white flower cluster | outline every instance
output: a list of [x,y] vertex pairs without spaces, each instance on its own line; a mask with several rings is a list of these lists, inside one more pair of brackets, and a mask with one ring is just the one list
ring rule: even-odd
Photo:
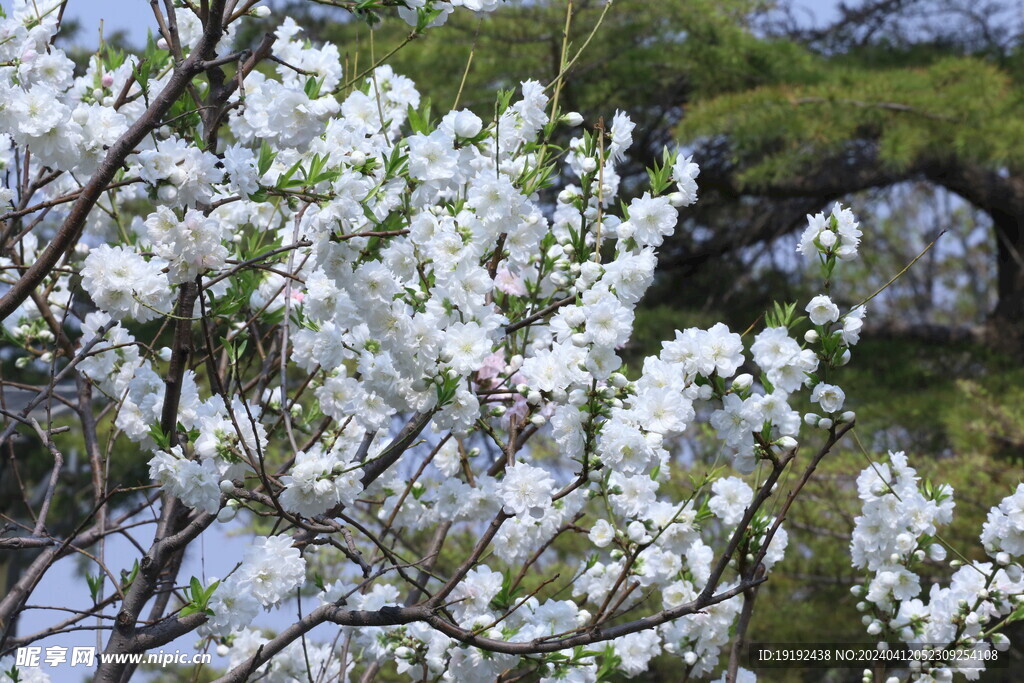
[[145,219],[146,237],[152,246],[154,253],[167,261],[170,283],[180,283],[194,279],[196,275],[222,267],[228,254],[227,248],[221,243],[224,237],[222,224],[218,219],[204,216],[201,211],[187,210],[181,220],[169,207],[161,207]]
[[319,449],[296,453],[295,461],[288,474],[281,478],[281,482],[285,487],[280,496],[281,503],[286,510],[300,515],[313,516],[324,512],[338,505],[351,505],[363,488],[359,478],[361,468],[337,452],[325,453]]
[[1004,619],[1024,604],[1024,572],[1014,558],[1019,552],[1007,552],[993,534],[1019,504],[1022,488],[991,510],[981,540],[997,560],[996,564],[953,559],[947,564],[954,569],[948,587],[932,582],[926,601],[921,598],[925,561],[942,564],[947,558],[947,548],[937,528],[952,521],[953,491],[946,485],[921,484],[915,470],[909,465],[903,452],[889,453],[889,463],[873,463],[859,474],[857,481],[858,494],[863,502],[863,514],[857,517],[851,544],[852,564],[869,572],[868,584],[854,586],[853,594],[863,599],[859,605],[868,634],[884,640],[897,640],[921,648],[951,651],[955,648],[968,654],[961,657],[937,657],[912,663],[912,680],[933,681],[950,680],[955,672],[973,681],[985,670],[986,651],[993,647],[1004,650],[1010,642],[999,631]]
[[167,314],[171,311],[172,292],[163,270],[167,266],[163,260],[154,258],[148,261],[135,251],[124,247],[104,244],[91,251],[82,268],[83,284],[96,304],[104,311],[120,319],[127,318],[142,322]]
[[[269,662],[259,667],[253,672],[253,676],[269,683],[291,683],[295,681],[307,679],[308,672],[324,676],[324,680],[349,680],[349,674],[355,663],[354,657],[348,660],[346,670],[342,671],[342,660],[330,645],[296,640],[287,646]],[[270,639],[258,631],[250,628],[244,628],[233,634],[231,648],[221,645],[217,650],[222,654],[228,656],[228,665],[232,668],[243,665],[251,657],[259,652]]]
[[1024,484],[1020,484],[1013,494],[1003,499],[998,506],[992,509],[984,526],[981,540],[987,551],[994,557],[998,558],[1000,553],[1004,553],[1014,556],[1024,555]]
[[820,256],[824,258],[833,257],[846,261],[855,258],[862,234],[852,212],[837,203],[828,216],[823,213],[807,216],[808,225],[802,234],[797,251],[808,257]]
[[212,459],[198,462],[185,458],[181,446],[175,446],[168,452],[160,451],[149,462],[151,479],[162,486],[166,491],[194,509],[201,509],[214,515],[220,510],[220,476]]
[[[311,374],[308,392],[316,412],[338,425],[297,453],[276,476],[278,502],[288,514],[309,518],[376,497],[378,519],[413,530],[504,513],[511,515],[495,535],[495,559],[515,567],[575,520],[593,497],[606,497],[611,515],[596,518],[590,537],[609,554],[582,570],[574,591],[582,603],[529,599],[493,635],[525,640],[577,628],[592,618],[580,604],[604,600],[624,573],[674,606],[695,598],[709,580],[714,553],[692,502],[680,504],[658,495],[659,483],[670,475],[668,444],[695,420],[697,404],[712,404],[711,421],[747,473],[759,456],[752,435],[763,434],[775,449],[792,449],[800,420],[788,400],[819,362],[815,350],[801,347],[779,326],[770,362],[755,343],[756,361],[779,385],[761,395],[744,375],[725,385],[745,361],[741,337],[723,325],[679,332],[631,383],[620,371],[619,351],[631,334],[635,306],[653,280],[657,248],[676,226],[679,208],[696,202],[698,167],[690,158],[667,157],[662,186],[632,200],[621,218],[612,209],[620,182],[614,166],[632,142],[633,122],[618,111],[606,135],[585,133],[573,139],[565,163],[580,181],[562,191],[550,217],[536,194],[548,169],[538,139],[549,119],[543,87],[532,81],[489,123],[467,110],[448,112],[434,129],[408,118],[420,101],[412,82],[383,66],[340,102],[332,91],[343,79],[337,48],[305,44],[290,19],[277,30],[278,73],[250,73],[226,124],[234,142],[219,153],[200,150],[175,132],[162,129],[129,158],[128,174],[143,181],[117,188],[119,202],[147,195],[157,206],[134,224],[135,242],[92,248],[81,267],[83,286],[100,310],[84,318],[85,342],[98,341],[81,370],[119,405],[114,421],[127,437],[152,450],[151,477],[187,505],[229,521],[237,507],[221,508],[222,496],[263,465],[273,425],[287,419],[306,424],[308,403],[298,404],[280,386],[266,385],[260,405],[239,394],[208,396],[192,371],[184,372],[176,424],[189,441],[167,447],[159,430],[166,389],[159,366],[169,357],[146,355],[126,326],[172,313],[177,287],[196,281],[209,310],[236,300],[250,307],[255,322],[289,325],[288,363]],[[302,580],[302,559],[277,536],[249,552],[240,569],[216,589],[208,632],[224,634],[247,627],[259,606],[273,605]],[[739,606],[733,599],[687,620],[613,642],[624,672],[638,674],[665,647],[705,673],[714,667]],[[462,442],[473,437],[483,419],[502,431],[550,426],[559,451],[586,471],[586,480],[568,487],[562,476],[528,456],[491,473],[469,472]],[[363,491],[364,465],[386,456],[391,420],[407,412],[430,415],[433,430],[451,435],[436,451],[432,486],[405,496],[398,468],[390,469]],[[447,680],[492,679],[515,659],[465,648],[429,629],[409,626],[406,642],[429,651],[430,669]],[[493,604],[505,575],[481,563],[455,588],[454,616],[466,626],[498,620]],[[243,260],[235,235],[254,233],[272,248],[295,243],[286,265],[263,270],[245,290],[228,264]],[[93,60],[85,76],[67,81],[68,97],[87,96],[95,106],[111,107],[127,76]],[[734,477],[715,483],[710,508],[730,533],[751,501],[751,488]],[[547,324],[510,332],[515,321],[548,305]],[[778,530],[764,564],[771,567],[785,548],[785,532]],[[597,670],[592,656],[570,668],[589,680]],[[183,44],[197,40],[192,19],[182,20]],[[316,75],[318,88],[310,88],[292,66]],[[233,329],[222,341],[236,348],[242,333]],[[385,647],[367,629],[366,648]],[[130,123],[139,108],[119,108]],[[176,316],[200,315],[199,305]]]
[[[489,120],[465,108],[431,119],[412,81],[383,65],[357,83],[346,83],[338,48],[309,44],[288,18],[276,29],[276,67],[248,73],[226,103],[221,142],[202,150],[193,142],[201,131],[189,116],[175,117],[146,135],[85,225],[86,240],[51,277],[50,304],[69,314],[74,275],[97,309],[79,319],[86,354],[77,368],[113,405],[109,413],[117,432],[151,454],[150,477],[202,520],[229,522],[239,508],[251,507],[322,543],[327,517],[345,518],[361,534],[322,551],[389,567],[372,575],[351,561],[319,592],[321,602],[370,613],[405,604],[396,551],[436,533],[475,534],[490,519],[490,540],[449,586],[428,570],[422,594],[446,590],[444,620],[485,637],[519,644],[581,632],[652,604],[674,611],[730,589],[738,594],[612,641],[603,653],[568,648],[538,662],[540,681],[595,681],[604,662],[628,676],[640,675],[664,651],[681,658],[692,676],[711,676],[730,640],[751,570],[770,571],[787,550],[787,531],[754,504],[773,494],[762,470],[784,469],[794,458],[802,422],[830,433],[855,418],[831,372],[848,361],[863,325],[864,306],[844,312],[824,293],[805,307],[812,327],[798,341],[796,306],[778,307],[749,342],[724,324],[680,330],[637,369],[622,367],[638,303],[654,279],[657,250],[676,228],[680,209],[696,202],[699,167],[691,158],[667,151],[647,190],[620,204],[617,166],[632,143],[634,123],[618,111],[608,127],[577,131],[563,151],[549,142],[558,125],[581,126],[580,114],[558,115],[540,83],[527,81],[500,99]],[[97,167],[102,150],[133,124],[174,73],[169,55],[153,53],[148,78],[138,79],[140,64],[96,55],[77,79],[66,56],[48,44],[56,24],[21,2],[0,24],[0,122],[12,144],[33,149],[27,176],[63,170],[34,200],[80,191],[75,178]],[[939,557],[935,528],[952,514],[948,489],[922,490],[901,454],[857,482],[866,507],[854,534],[854,563],[874,575],[864,603],[893,623],[935,628],[936,643],[982,634],[961,624],[1001,615],[1015,589],[1009,558],[1023,547],[1021,490],[991,513],[983,541],[1005,570],[968,567],[986,577],[984,601],[965,614],[944,608],[980,586],[965,572],[925,609],[917,601],[921,553]],[[332,646],[292,643],[259,670],[269,681],[346,676],[352,664],[394,660],[400,673],[446,681],[490,681],[520,664],[520,658],[467,645],[422,620],[400,626],[344,627],[346,660]],[[255,654],[267,639],[249,628],[260,609],[274,607],[304,586],[309,545],[278,534],[259,539],[212,595],[203,634],[218,638],[235,666]],[[711,475],[678,498],[678,462],[669,453],[698,420],[706,419],[736,473]],[[860,233],[851,212],[837,205],[829,216],[812,217],[799,249],[828,269],[856,254]],[[586,548],[570,558],[573,579],[551,597],[524,594],[520,572],[547,565],[546,551],[566,533]],[[493,10],[497,0],[407,0],[399,12],[415,25],[441,21],[454,8]],[[181,45],[188,52],[199,42],[203,25],[187,5],[176,10]],[[37,308],[25,303],[16,316],[19,338],[47,342]],[[158,319],[192,335],[189,349],[158,347],[168,336],[140,324]],[[734,558],[715,575],[722,539],[735,538],[756,568]],[[55,229],[57,216],[42,212],[41,228]],[[823,415],[794,409],[809,398]],[[190,349],[189,368],[170,378]],[[147,201],[143,215],[121,220]],[[23,254],[37,253],[29,234]]]
[[246,628],[257,615],[261,607],[270,607],[279,603],[304,583],[306,562],[297,548],[292,547],[292,540],[286,535],[260,537],[244,552],[241,563],[234,573],[217,585],[208,607],[214,612],[213,617],[203,625],[203,632],[223,635]]

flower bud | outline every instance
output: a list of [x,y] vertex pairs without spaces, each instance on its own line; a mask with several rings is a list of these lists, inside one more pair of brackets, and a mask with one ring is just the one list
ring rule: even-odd
[[540,392],[536,390],[532,390],[528,392],[526,398],[527,402],[531,405],[538,405],[542,400],[542,396]]
[[561,117],[561,121],[572,127],[580,126],[584,120],[582,115],[580,113],[573,111],[565,114]]
[[175,186],[165,184],[160,187],[157,192],[157,195],[160,200],[165,203],[171,203],[177,196],[178,192]]
[[587,393],[582,389],[574,389],[569,393],[568,400],[569,404],[577,407],[587,403]]
[[220,491],[225,494],[231,494],[235,489],[234,483],[231,480],[225,479],[220,481],[219,486]]
[[543,426],[546,422],[546,418],[539,414],[534,414],[530,419],[530,421],[534,426],[539,427]]
[[820,337],[817,331],[813,329],[810,329],[805,332],[804,337],[805,341],[810,344],[814,344],[819,341]]
[[793,449],[797,447],[798,443],[794,437],[788,436],[784,436],[779,439],[776,443],[783,451],[788,451]]
[[217,521],[221,523],[227,523],[233,520],[237,513],[237,508],[230,506],[226,506],[219,511],[217,515]]
[[578,307],[571,307],[565,311],[564,316],[566,323],[573,328],[581,326],[585,323],[586,319],[585,315],[582,309]]
[[453,126],[453,130],[457,136],[465,138],[472,138],[479,134],[482,129],[482,122],[480,118],[470,110],[462,110],[457,113],[454,119]]
[[753,382],[753,377],[748,373],[744,373],[736,376],[734,379],[732,385],[733,390],[738,391],[744,391],[750,388]]
[[672,207],[678,208],[682,207],[686,205],[686,197],[682,193],[678,192],[672,192],[667,197]]
[[595,159],[591,157],[586,157],[581,163],[581,167],[584,173],[592,173],[597,170],[598,165]]

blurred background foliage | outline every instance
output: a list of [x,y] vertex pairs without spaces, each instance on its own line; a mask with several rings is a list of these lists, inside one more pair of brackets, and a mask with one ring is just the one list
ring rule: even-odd
[[[983,0],[866,0],[841,4],[835,22],[811,28],[799,9],[784,2],[744,0],[617,0],[605,15],[603,0],[571,2],[570,55],[593,36],[565,77],[561,109],[581,111],[589,127],[623,108],[636,120],[635,143],[623,171],[626,194],[642,192],[645,173],[664,145],[680,144],[701,166],[701,202],[685,213],[676,235],[662,250],[658,279],[641,308],[626,356],[633,370],[676,329],[724,321],[741,332],[757,321],[772,301],[804,301],[818,291],[818,274],[795,255],[795,235],[809,213],[825,210],[836,200],[853,205],[865,234],[860,260],[841,266],[834,292],[846,308],[880,289],[934,241],[918,262],[869,304],[869,324],[851,362],[838,378],[858,416],[857,436],[825,461],[789,518],[790,550],[758,597],[750,640],[779,642],[866,641],[849,587],[859,578],[848,564],[848,541],[858,506],[852,481],[867,461],[888,449],[907,451],[922,477],[954,486],[956,521],[943,535],[954,548],[981,560],[978,536],[988,508],[1021,479],[1024,450],[1024,85],[1020,2]],[[512,0],[491,15],[453,14],[446,29],[408,43],[387,61],[397,71],[412,77],[437,114],[456,104],[490,114],[496,89],[514,87],[525,77],[547,82],[556,78],[568,0]],[[408,39],[409,26],[389,20],[371,29],[322,3],[278,2],[266,28],[286,14],[302,24],[311,40],[336,42],[353,76]],[[766,681],[860,680],[860,670],[761,671]],[[697,476],[716,462],[710,438],[689,434],[684,452]],[[666,659],[640,681],[678,681],[677,664]],[[1013,680],[1024,651],[1017,645],[1010,670],[991,670],[983,680]],[[571,533],[544,566],[571,576],[557,555],[573,545]],[[260,28],[252,24],[239,43],[252,44]],[[385,665],[378,679],[394,680],[394,667]],[[807,434],[808,451],[821,435]],[[124,472],[125,482],[145,474]],[[446,553],[460,550],[455,537]],[[453,557],[439,559],[441,572]]]

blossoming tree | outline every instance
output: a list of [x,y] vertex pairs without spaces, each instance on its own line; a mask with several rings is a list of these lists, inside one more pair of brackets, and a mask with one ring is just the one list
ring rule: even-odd
[[[558,109],[561,80],[500,93],[486,118],[461,108],[436,116],[408,79],[380,63],[346,71],[335,45],[310,45],[287,17],[259,43],[236,51],[232,37],[239,24],[268,12],[254,0],[153,1],[156,37],[138,57],[100,50],[80,76],[54,43],[66,2],[19,0],[0,24],[0,271],[6,359],[48,377],[17,410],[2,409],[6,444],[19,433],[38,438],[49,470],[37,497],[20,483],[22,523],[7,526],[0,548],[32,555],[0,604],[0,657],[98,619],[106,655],[146,652],[190,634],[227,658],[222,681],[372,679],[385,664],[412,680],[594,680],[642,673],[659,654],[677,657],[686,677],[754,678],[742,665],[745,636],[758,589],[787,550],[786,515],[818,464],[855,425],[837,381],[857,342],[866,306],[841,311],[828,295],[835,270],[857,254],[861,232],[846,208],[811,217],[798,250],[821,267],[825,292],[806,303],[779,304],[743,335],[722,325],[679,331],[639,368],[625,368],[619,354],[631,335],[635,307],[654,277],[658,248],[697,194],[698,165],[668,149],[637,198],[620,202],[616,166],[631,143],[633,125],[623,112],[592,123]],[[870,464],[857,481],[864,508],[855,530],[851,562],[866,573],[857,590],[869,637],[986,652],[1008,644],[998,631],[1015,618],[1024,584],[1015,558],[1024,552],[1024,486],[993,509],[981,538],[994,563],[960,562],[948,588],[934,586],[924,602],[917,568],[948,555],[937,529],[952,516],[952,490],[920,482],[903,454]],[[65,612],[42,632],[19,634],[14,623],[53,565],[79,555],[96,566],[92,608]],[[53,535],[51,504],[67,459],[53,438],[70,427],[47,408],[66,403],[93,473],[90,509],[65,535]],[[180,574],[184,552],[207,530],[232,523],[240,512],[252,522],[249,548],[227,575],[204,582]],[[419,36],[453,11],[492,10],[496,0],[337,0],[328,4],[369,17],[395,9]],[[720,444],[718,467],[691,467],[677,453],[688,427],[707,422]],[[114,445],[147,464],[152,486],[138,488],[109,476]],[[939,657],[902,673],[928,681],[982,670]],[[91,550],[112,534],[134,537],[135,557],[113,557]],[[135,665],[107,657],[98,662],[97,680],[126,681]],[[0,680],[44,680],[46,671],[5,659]],[[268,633],[253,626],[262,610],[276,610],[283,627]],[[335,625],[325,642],[306,636],[321,624]],[[17,480],[25,458],[15,453],[8,473]],[[70,399],[56,389],[63,381],[77,387]]]

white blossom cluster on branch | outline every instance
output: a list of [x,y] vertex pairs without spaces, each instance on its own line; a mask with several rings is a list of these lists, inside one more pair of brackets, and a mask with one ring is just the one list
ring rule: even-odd
[[[129,516],[86,522],[72,543],[85,547],[158,506],[135,576],[92,612],[112,617],[104,637],[107,652],[142,652],[192,632],[227,658],[226,680],[338,680],[389,664],[411,680],[490,681],[514,671],[545,681],[593,681],[640,674],[666,652],[692,677],[752,678],[738,667],[737,622],[787,550],[786,512],[814,469],[855,423],[838,380],[859,338],[866,307],[840,308],[828,291],[836,264],[856,257],[861,231],[848,208],[810,217],[798,251],[821,266],[827,290],[804,304],[778,305],[747,333],[719,324],[679,330],[637,368],[623,365],[638,303],[654,281],[658,250],[698,195],[699,165],[677,150],[666,150],[638,195],[625,200],[617,168],[633,141],[633,124],[625,112],[594,122],[557,110],[558,88],[530,80],[499,94],[493,110],[435,112],[408,79],[384,63],[347,74],[337,45],[312,45],[289,17],[258,45],[231,52],[238,23],[269,14],[254,2],[176,3],[144,55],[97,52],[82,75],[53,43],[61,5],[50,0],[18,0],[0,26],[0,151],[4,330],[23,368],[49,367],[78,381],[84,438],[94,447],[97,419],[126,456],[144,464],[154,488]],[[925,554],[937,559],[936,528],[952,514],[951,492],[941,487],[922,492],[904,457],[895,455],[857,480],[865,508],[854,535],[853,565],[872,574],[864,598],[870,633],[978,646],[1015,606],[1021,570],[1008,558],[1024,549],[1020,491],[993,510],[982,540],[1000,568],[967,563],[924,606],[914,569]],[[231,571],[200,586],[177,577],[174,557],[206,529],[248,521],[253,541]],[[383,11],[396,6],[418,35],[456,9],[492,11],[497,0],[339,2],[338,8]],[[702,423],[714,436],[722,467],[692,469],[676,455],[685,433]],[[302,615],[274,633],[256,624],[265,609],[284,616],[298,599]],[[0,624],[6,629],[34,586],[0,600]],[[32,424],[27,413],[6,423],[4,438]],[[119,680],[125,664],[102,664],[100,679]],[[306,639],[308,631],[335,623],[334,639]],[[96,497],[99,510],[117,490],[111,481]]]

